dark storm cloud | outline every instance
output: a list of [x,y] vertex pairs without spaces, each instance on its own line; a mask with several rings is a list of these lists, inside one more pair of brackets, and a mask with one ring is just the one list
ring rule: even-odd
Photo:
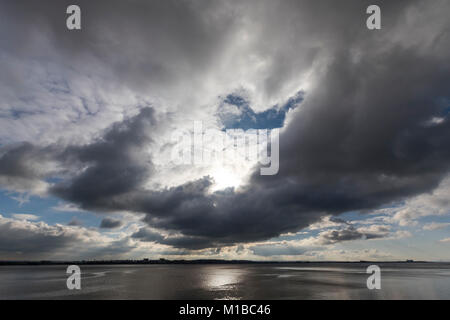
[[54,147],[38,147],[26,142],[22,143],[0,147],[0,184],[13,191],[18,191],[22,192],[29,191],[37,193],[41,193],[45,192],[45,183],[41,181],[53,171],[50,162],[57,151]]
[[141,240],[148,242],[158,242],[162,241],[164,237],[162,235],[147,228],[141,228],[141,229],[133,234],[132,237],[133,238]]
[[[222,3],[215,1],[201,1],[171,0],[139,1],[103,0],[98,1],[82,0],[75,2],[82,10],[82,31],[72,32],[66,29],[66,8],[74,3],[68,0],[57,1],[49,0],[36,1],[24,0],[1,1],[0,8],[1,25],[0,36],[9,45],[3,46],[6,51],[23,57],[32,58],[49,55],[43,47],[41,53],[35,40],[46,36],[55,47],[53,55],[78,69],[89,73],[91,68],[103,68],[113,75],[107,81],[123,83],[137,90],[151,90],[156,93],[175,83],[189,85],[183,81],[193,82],[197,73],[212,63],[223,48],[230,30],[233,26],[233,12],[220,9]],[[21,83],[15,83],[15,89],[19,88]]]
[[[242,191],[226,190],[209,194],[212,181],[208,176],[174,187],[157,190],[147,190],[144,183],[151,179],[154,169],[150,158],[143,150],[152,142],[152,132],[158,126],[153,109],[145,108],[136,116],[110,128],[103,137],[86,145],[64,147],[54,158],[64,167],[70,168],[69,177],[51,188],[51,193],[84,209],[106,212],[129,211],[147,214],[144,221],[154,228],[178,232],[181,236],[167,237],[142,229],[132,236],[136,239],[159,242],[181,248],[200,249],[268,239],[287,232],[298,231],[328,214],[337,215],[350,210],[369,210],[408,197],[432,190],[448,172],[450,161],[450,122],[447,115],[450,100],[449,24],[435,24],[426,33],[419,30],[398,31],[398,23],[407,21],[406,8],[417,7],[426,15],[433,6],[440,6],[442,15],[449,11],[447,2],[393,1],[379,3],[383,10],[383,29],[371,32],[365,28],[365,9],[369,3],[362,1],[286,1],[276,5],[261,1],[236,4],[251,21],[265,21],[253,31],[261,35],[263,40],[255,44],[255,52],[273,55],[270,73],[264,81],[268,97],[312,65],[318,65],[313,71],[315,85],[305,95],[305,100],[292,114],[280,138],[280,170],[277,176],[260,176],[256,169],[250,184]],[[162,87],[176,77],[176,70],[201,71],[219,51],[224,18],[217,24],[200,14],[193,2],[183,2],[178,6],[171,2],[138,3],[134,6],[114,1],[103,7],[86,3],[89,11],[100,15],[97,23],[87,16],[87,23],[100,28],[107,17],[116,23],[114,35],[126,41],[114,48],[113,42],[97,42],[101,30],[78,35],[85,51],[97,54],[125,80],[136,85],[155,78]],[[373,233],[363,233],[350,227],[324,235],[325,243],[375,237]],[[65,39],[62,33],[55,33],[55,38],[60,48],[71,49],[77,41]],[[148,55],[138,55],[137,61],[129,58],[136,52],[148,50]],[[8,7],[19,13],[23,1]],[[5,151],[0,160],[9,163],[10,151]],[[180,61],[173,69],[165,62]],[[429,121],[435,117],[442,117],[438,124]],[[28,172],[28,165],[16,172]],[[397,33],[404,38],[392,39]],[[121,57],[115,55],[116,49],[122,53]],[[15,172],[13,165],[6,173]],[[409,39],[411,32],[418,38]],[[107,32],[102,37],[113,36]]]
[[319,92],[304,104],[302,109],[291,122],[292,124],[280,138],[280,173],[273,177],[261,177],[254,174],[254,183],[265,185],[283,184],[286,179],[293,181],[292,191],[287,190],[286,195],[293,192],[293,200],[303,196],[302,202],[306,205],[331,212],[370,208],[396,199],[430,190],[439,183],[449,168],[450,122],[446,118],[441,124],[434,126],[423,125],[431,119],[442,115],[444,105],[439,101],[439,97],[448,97],[448,86],[450,82],[450,70],[447,62],[424,57],[413,52],[396,48],[383,54],[382,61],[368,53],[357,65],[346,56],[337,58],[323,75]]
[[113,196],[120,196],[138,189],[151,175],[153,168],[150,155],[146,153],[146,149],[151,143],[151,134],[155,126],[154,110],[150,108],[143,108],[139,115],[125,121],[113,125],[102,138],[90,144],[81,146],[68,146],[59,156],[60,160],[67,166],[72,167],[76,166],[82,168],[81,172],[68,182],[58,184],[51,189],[52,193],[75,203],[80,203],[82,207],[98,210],[112,210],[110,202],[116,200]]
[[133,238],[145,242],[154,242],[162,244],[169,245],[174,247],[194,249],[201,249],[205,248],[205,239],[197,237],[175,236],[164,236],[161,234],[145,227],[139,229],[139,230],[130,236]]
[[105,218],[101,220],[100,228],[109,229],[113,229],[121,227],[123,225],[122,221],[110,218]]
[[355,240],[363,240],[378,239],[387,237],[390,233],[390,228],[386,226],[376,226],[369,229],[359,229],[352,226],[346,227],[348,228],[337,230],[330,230],[320,233],[319,238],[319,242],[323,244],[333,244],[339,242]]
[[39,178],[41,177],[37,171],[33,169],[31,164],[36,160],[35,154],[39,149],[28,143],[26,143],[13,147],[5,148],[2,153],[0,160],[0,175],[7,176],[11,176],[31,178]]

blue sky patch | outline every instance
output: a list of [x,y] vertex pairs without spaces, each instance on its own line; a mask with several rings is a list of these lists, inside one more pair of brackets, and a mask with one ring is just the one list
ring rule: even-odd
[[299,91],[296,95],[292,97],[284,104],[280,106],[276,105],[269,109],[262,112],[256,112],[250,107],[249,102],[239,95],[231,94],[226,96],[219,108],[218,116],[224,127],[224,129],[267,129],[280,128],[284,126],[286,114],[290,109],[294,109],[297,105],[303,101],[304,93],[303,91]]

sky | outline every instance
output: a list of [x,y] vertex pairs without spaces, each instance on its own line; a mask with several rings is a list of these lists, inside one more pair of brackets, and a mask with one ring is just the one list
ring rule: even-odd
[[[415,0],[375,1],[381,10],[381,30],[369,30],[366,26],[368,1],[246,0],[213,1],[199,0],[120,0],[75,1],[81,10],[81,30],[66,29],[67,8],[73,1],[0,0],[0,260],[157,259],[228,259],[320,261],[405,260],[450,261],[450,59],[450,3],[446,0],[424,1]],[[279,132],[279,165],[275,175],[262,175],[260,161],[211,161],[200,164],[174,162],[173,149],[184,147],[184,141],[174,140],[174,133],[186,132],[195,136],[195,123],[217,134],[232,130],[266,130]]]

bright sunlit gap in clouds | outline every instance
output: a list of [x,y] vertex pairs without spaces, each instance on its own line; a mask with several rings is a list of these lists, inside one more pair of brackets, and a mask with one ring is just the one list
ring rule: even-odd
[[221,167],[215,167],[212,171],[211,175],[214,181],[211,191],[213,192],[229,188],[237,189],[244,184],[245,184],[249,171],[243,169],[239,169],[229,166],[223,166]]

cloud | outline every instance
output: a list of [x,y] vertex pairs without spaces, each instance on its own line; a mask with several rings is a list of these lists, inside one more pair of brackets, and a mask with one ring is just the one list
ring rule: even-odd
[[261,245],[250,247],[254,254],[258,256],[279,256],[286,255],[291,256],[302,255],[309,251],[304,248],[296,246],[292,246],[284,244],[278,244],[276,245],[270,244],[268,245]]
[[[431,4],[418,1],[383,2],[383,28],[375,33],[364,27],[365,1],[349,1],[344,4],[303,1],[285,1],[281,4],[259,0],[239,3],[190,1],[136,2],[124,4],[120,1],[81,1],[85,26],[81,33],[69,33],[59,25],[65,2],[55,5],[46,0],[31,6],[26,0],[2,5],[0,34],[11,45],[1,47],[14,69],[2,64],[1,76],[5,120],[0,120],[2,141],[13,142],[0,148],[0,184],[10,190],[55,196],[84,210],[105,213],[132,212],[145,215],[143,220],[156,234],[138,231],[132,238],[187,249],[215,248],[270,239],[289,232],[296,232],[328,217],[351,211],[369,211],[433,191],[448,173],[450,161],[450,124],[447,113],[450,78],[448,24],[449,1],[436,1]],[[248,183],[237,189],[212,190],[214,179],[205,172],[170,166],[158,147],[166,141],[172,129],[199,118],[220,122],[218,97],[225,97],[240,89],[246,93],[251,116],[264,115],[267,108],[286,103],[304,91],[302,104],[288,113],[274,115],[285,123],[280,139],[280,170],[277,176],[259,176],[259,168],[254,168]],[[352,240],[385,238],[391,234],[386,226],[374,225],[366,228],[349,226],[340,229],[321,231],[318,240],[325,245]],[[8,132],[11,119],[27,142],[20,143]],[[175,180],[180,173],[191,172],[189,179]],[[47,58],[48,70],[38,58],[52,52]],[[57,135],[70,122],[68,135]],[[343,221],[329,219],[328,224],[346,225]],[[407,212],[392,218],[402,220],[400,216],[412,216]],[[30,81],[21,81],[30,70]],[[177,236],[158,236],[160,232]],[[161,163],[170,167],[162,170]]]
[[376,239],[385,237],[390,234],[390,229],[388,226],[380,225],[373,225],[368,228],[357,228],[350,226],[344,229],[324,231],[319,234],[319,242],[323,244],[333,244],[339,242],[355,240],[365,240]]
[[135,259],[144,256],[156,256],[166,254],[181,255],[185,252],[173,250],[166,246],[160,246],[144,244],[133,240],[128,233],[123,232],[113,237],[101,233],[95,228],[83,227],[75,218],[67,225],[56,224],[51,225],[42,221],[34,221],[4,217],[0,215],[0,256],[2,260],[39,260],[110,259]]
[[425,230],[432,231],[436,230],[443,229],[450,227],[450,223],[443,223],[431,222],[433,223],[428,223],[423,226],[424,231]]
[[[371,218],[358,221],[361,224],[382,223],[393,224],[397,224],[402,227],[413,226],[419,225],[420,220],[429,217],[439,217],[443,219],[450,214],[450,203],[447,199],[447,195],[450,190],[450,179],[448,175],[445,176],[438,186],[430,192],[421,194],[407,199],[403,201],[394,202],[392,206],[387,207],[370,211]],[[425,224],[426,228],[434,228],[434,222]]]
[[107,229],[113,229],[121,227],[123,224],[123,222],[122,221],[110,218],[103,218],[100,225],[100,228]]
[[133,238],[149,242],[161,242],[164,238],[164,236],[157,232],[149,229],[150,228],[141,228],[131,236]]
[[73,204],[69,203],[61,203],[56,206],[52,207],[52,209],[56,211],[69,212],[82,212],[84,211]]
[[83,224],[83,222],[75,218],[72,218],[68,223],[67,225],[70,226],[82,226]]
[[[219,60],[230,50],[240,50],[227,46],[242,19],[227,4],[198,1],[172,1],[158,2],[138,1],[128,4],[116,0],[95,2],[82,0],[77,3],[82,9],[83,32],[70,32],[65,27],[66,9],[70,2],[62,1],[56,4],[49,0],[42,0],[38,6],[26,0],[20,0],[13,3],[0,3],[1,38],[5,40],[0,46],[3,56],[8,62],[1,65],[0,87],[2,98],[1,104],[0,137],[2,142],[33,141],[52,143],[58,140],[84,142],[88,141],[113,122],[134,114],[139,107],[155,103],[159,104],[161,111],[171,111],[204,107],[205,102],[217,97],[217,89],[230,82],[230,87],[236,87],[238,82],[231,71],[223,72],[224,79],[219,79],[214,75],[227,69]],[[5,28],[14,30],[14,34],[5,32]]]
[[89,251],[93,249],[93,244],[95,244],[95,250],[99,250],[108,246],[109,240],[96,232],[85,228],[57,225],[52,226],[42,222],[6,218],[0,215],[0,254],[3,260],[11,260],[44,259],[51,258],[56,259],[72,257],[76,254],[76,256],[90,256]]
[[[393,232],[390,226],[386,225],[374,225],[358,227],[342,221],[345,226],[338,229],[329,229],[329,226],[325,226],[323,231],[319,232],[317,236],[312,236],[299,240],[282,241],[276,242],[271,241],[254,245],[249,247],[255,255],[260,256],[310,256],[315,254],[321,250],[330,251],[335,244],[352,241],[361,241],[381,239],[399,239],[413,236],[408,231],[400,230]],[[322,222],[314,224],[316,226]]]
[[396,261],[405,257],[396,256],[389,252],[384,251],[377,249],[346,250],[338,249],[334,250],[321,251],[313,252],[312,255],[316,260],[335,261],[358,261],[362,260],[371,261]]
[[441,241],[439,242],[445,243],[449,243],[450,242],[450,238],[445,238],[438,241]]
[[340,225],[344,224],[349,224],[346,221],[336,217],[325,216],[320,221],[310,225],[307,230],[319,230],[329,228],[342,226]]
[[29,143],[19,143],[21,144],[10,145],[0,148],[0,184],[9,191],[24,192],[28,192],[39,195],[43,195],[47,192],[48,184],[44,180],[45,176],[52,173],[51,158],[54,150],[35,146]]
[[40,217],[32,214],[13,214],[11,215],[14,219],[21,220],[32,220],[32,221],[40,219],[38,218]]
[[151,156],[145,151],[151,142],[151,133],[156,122],[153,108],[143,108],[138,116],[114,124],[105,134],[102,138],[87,145],[77,146],[70,146],[62,150],[59,156],[61,161],[70,167],[79,167],[81,171],[71,180],[53,186],[51,192],[64,199],[80,205],[81,209],[107,209],[107,202],[116,195],[121,195],[138,188],[149,178],[153,170]]

